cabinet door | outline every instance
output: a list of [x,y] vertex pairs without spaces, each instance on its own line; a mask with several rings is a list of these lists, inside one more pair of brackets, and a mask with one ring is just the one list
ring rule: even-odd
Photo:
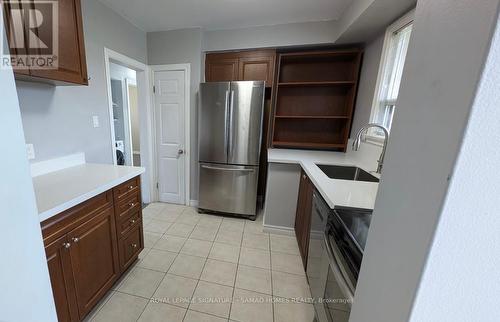
[[60,322],[79,321],[78,310],[74,290],[74,286],[71,271],[71,263],[69,255],[69,248],[64,247],[70,245],[67,240],[66,236],[63,236],[53,242],[45,247],[48,267],[55,304],[58,320]]
[[73,275],[75,283],[75,289],[80,317],[83,318],[111,287],[118,277],[119,272],[117,243],[116,239],[115,220],[114,214],[112,208],[106,208],[102,212],[73,230],[68,235],[68,239],[71,244],[70,251],[71,260]]
[[[83,27],[81,11],[81,5],[80,0],[57,0],[59,15],[59,32],[58,69],[44,70],[31,70],[31,75],[34,76],[59,81],[87,85],[88,83],[83,33]],[[35,32],[41,35],[45,32],[51,32],[46,28],[44,29],[36,29]]]
[[307,261],[309,238],[310,223],[311,219],[312,205],[312,198],[313,186],[309,179],[302,169],[300,180],[299,193],[298,197],[296,217],[295,224],[295,229],[296,237],[298,244],[304,267],[305,269],[307,266]]
[[[24,2],[20,0],[12,0],[8,1],[2,2],[3,7],[5,32],[7,36],[8,45],[11,55],[19,55],[23,56],[28,54],[26,43],[27,35],[25,28],[19,29],[21,28],[14,28],[15,21],[18,20],[12,16],[13,9],[25,9],[32,6],[32,3]],[[13,70],[15,74],[22,75],[30,75],[29,69],[22,68],[18,68],[15,66],[13,66]]]
[[243,57],[239,59],[239,74],[238,79],[245,81],[265,81],[266,87],[272,87],[273,82],[274,68],[274,56],[266,56],[262,57]]
[[216,54],[209,55],[208,53],[205,66],[205,78],[206,82],[210,82],[233,81],[238,80],[238,58],[220,58],[220,56]]

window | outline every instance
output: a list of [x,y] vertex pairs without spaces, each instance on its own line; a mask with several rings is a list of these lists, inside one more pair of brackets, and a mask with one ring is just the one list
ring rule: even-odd
[[[402,75],[413,25],[413,11],[412,11],[397,21],[387,29],[380,68],[372,110],[371,118],[370,119],[372,123],[376,123],[384,126],[390,131],[395,110],[397,109],[397,102]],[[377,141],[383,134],[380,129],[373,129],[369,132],[369,136]]]

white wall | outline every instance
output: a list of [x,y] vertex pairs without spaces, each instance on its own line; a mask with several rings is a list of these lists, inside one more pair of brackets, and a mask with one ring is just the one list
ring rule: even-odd
[[[499,298],[500,290],[500,215],[500,206],[498,202],[500,193],[500,173],[498,169],[500,162],[500,153],[498,146],[500,135],[498,124],[500,117],[500,26],[498,25],[476,98],[473,104],[470,118],[442,212],[411,317],[410,321],[498,321],[500,314]],[[485,140],[485,132],[489,136]]]
[[[2,149],[2,156],[0,160],[0,167],[4,169],[0,183],[0,202],[2,206],[0,212],[0,240],[2,260],[0,266],[0,321],[13,321],[34,322],[43,321],[52,322],[57,320],[50,283],[33,187],[27,158],[24,138],[13,74],[11,70],[0,69],[0,86],[2,93],[0,113],[0,145]],[[0,33],[5,32],[1,27]],[[2,11],[0,7],[0,16]]]
[[[88,71],[90,79],[89,86],[60,86],[56,87],[41,84],[22,82],[17,82],[17,86],[25,134],[27,142],[34,144],[36,155],[34,162],[45,160],[78,152],[85,152],[88,162],[107,163],[112,163],[112,155],[110,125],[108,108],[104,62],[104,46],[145,63],[147,59],[146,34],[131,24],[97,0],[84,0],[82,4],[84,31]],[[92,115],[100,116],[100,128],[92,128]]]
[[[415,23],[403,77],[398,109],[395,118],[381,182],[371,224],[352,311],[350,321],[394,322],[405,321],[409,319],[421,278],[449,184],[449,177],[453,170],[486,56],[492,33],[498,18],[498,0],[469,1],[465,0],[420,0],[417,5]],[[434,321],[447,321],[446,317],[440,316]],[[432,305],[438,306],[443,305],[439,300]],[[453,239],[464,238],[453,234]],[[463,269],[459,264],[454,270]]]
[[148,65],[176,64],[187,63],[191,64],[190,86],[191,94],[190,100],[191,116],[191,140],[190,144],[191,150],[190,184],[191,190],[190,196],[192,200],[197,200],[198,194],[198,154],[197,137],[198,133],[197,128],[197,112],[199,84],[201,80],[201,68],[202,56],[201,58],[202,30],[199,28],[191,28],[171,31],[147,33],[148,61]]

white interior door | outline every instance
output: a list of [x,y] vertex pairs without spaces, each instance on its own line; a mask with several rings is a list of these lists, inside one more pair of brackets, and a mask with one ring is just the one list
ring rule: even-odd
[[185,71],[175,70],[171,71],[154,71],[154,78],[155,91],[154,95],[155,107],[156,129],[158,180],[159,200],[165,202],[185,204],[185,155],[184,151],[185,143],[185,110],[186,106],[185,97]]

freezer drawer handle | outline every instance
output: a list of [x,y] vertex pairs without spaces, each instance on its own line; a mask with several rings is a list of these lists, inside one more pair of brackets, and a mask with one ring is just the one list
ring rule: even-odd
[[254,169],[244,169],[228,168],[216,167],[204,165],[201,166],[201,167],[206,169],[217,170],[225,171],[242,172],[254,172]]

